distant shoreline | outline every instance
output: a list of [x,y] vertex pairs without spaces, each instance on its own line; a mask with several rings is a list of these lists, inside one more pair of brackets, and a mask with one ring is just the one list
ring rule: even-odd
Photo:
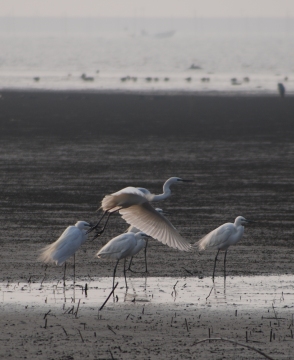
[[[138,90],[116,89],[46,89],[24,88],[0,88],[0,95],[6,93],[28,93],[59,94],[57,93],[64,94],[68,93],[71,94],[88,94],[111,95],[123,95],[162,96],[182,96],[217,97],[250,97],[265,98],[263,97],[279,98],[280,97],[277,91],[251,92],[253,91],[219,91],[215,90],[209,91],[195,90],[197,91],[189,90],[165,90],[161,89],[155,90],[144,90],[146,89]],[[286,97],[294,97],[294,92],[286,92]]]

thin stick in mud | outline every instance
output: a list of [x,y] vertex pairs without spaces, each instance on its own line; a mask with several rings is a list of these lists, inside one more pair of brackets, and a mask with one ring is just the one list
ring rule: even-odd
[[212,340],[214,341],[218,340],[230,342],[237,345],[245,347],[254,351],[262,355],[266,358],[270,360],[275,360],[275,359],[266,354],[260,350],[248,345],[238,342],[237,341],[225,338],[211,338],[209,337],[193,343],[193,346],[207,341],[211,342]]

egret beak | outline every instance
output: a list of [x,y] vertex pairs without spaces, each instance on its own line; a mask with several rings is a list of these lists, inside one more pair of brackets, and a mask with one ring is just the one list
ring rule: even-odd
[[180,181],[185,182],[194,182],[194,180],[187,180],[183,179]]
[[245,222],[250,223],[256,223],[256,221],[246,219]]

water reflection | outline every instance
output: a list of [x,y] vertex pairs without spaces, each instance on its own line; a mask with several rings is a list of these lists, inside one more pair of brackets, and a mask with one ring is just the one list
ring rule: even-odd
[[[294,292],[293,277],[289,275],[277,276],[237,277],[229,277],[226,281],[221,277],[216,277],[213,286],[210,278],[199,279],[194,277],[184,278],[161,278],[149,277],[129,279],[129,289],[124,288],[124,278],[117,278],[119,283],[115,291],[112,303],[157,304],[167,304],[171,303],[201,306],[207,306],[218,308],[229,306],[248,307],[267,307],[272,304],[282,304],[289,307],[293,305]],[[76,282],[76,286],[63,287],[60,283],[43,282],[42,286],[38,283],[0,283],[1,299],[1,304],[44,304],[69,306],[78,302],[92,306],[99,306],[105,301],[111,290],[109,278],[99,278]]]

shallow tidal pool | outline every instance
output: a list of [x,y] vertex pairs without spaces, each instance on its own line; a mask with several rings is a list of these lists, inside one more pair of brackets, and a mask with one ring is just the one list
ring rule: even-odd
[[[273,307],[286,308],[294,308],[294,289],[293,276],[289,275],[272,276],[236,277],[227,277],[226,283],[222,277],[216,277],[214,285],[211,278],[200,279],[195,277],[179,278],[151,277],[135,278],[128,278],[128,289],[125,288],[125,282],[123,277],[117,278],[118,285],[108,303],[131,304],[174,304],[199,307],[209,307],[217,309],[232,307],[238,309],[245,309],[249,308],[258,309]],[[77,282],[74,289],[72,282],[68,281],[64,289],[62,282],[56,283],[51,282],[37,283],[0,283],[0,304],[5,305],[15,304],[29,306],[47,304],[51,306],[68,306],[77,303],[99,308],[107,298],[111,291],[112,279],[104,277],[93,279],[88,278]]]

